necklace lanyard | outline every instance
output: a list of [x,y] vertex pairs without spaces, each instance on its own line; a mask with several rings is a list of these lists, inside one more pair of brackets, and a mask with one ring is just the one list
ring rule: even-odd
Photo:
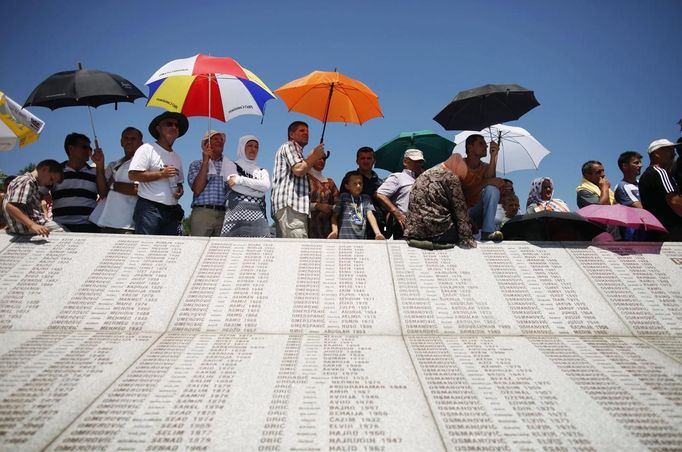
[[355,200],[354,195],[351,195],[352,201],[352,206],[354,210],[355,215],[351,215],[352,217],[352,222],[355,224],[360,225],[364,223],[364,209],[361,196],[359,198],[359,207]]

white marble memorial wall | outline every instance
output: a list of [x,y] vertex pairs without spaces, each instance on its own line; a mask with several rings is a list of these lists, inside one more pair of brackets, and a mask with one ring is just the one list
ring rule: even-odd
[[338,450],[345,451],[428,450],[648,450],[682,448],[682,325],[681,304],[682,248],[676,244],[650,245],[531,244],[522,242],[480,245],[474,250],[423,251],[395,242],[216,239],[69,234],[53,234],[49,238],[0,242],[0,450]]

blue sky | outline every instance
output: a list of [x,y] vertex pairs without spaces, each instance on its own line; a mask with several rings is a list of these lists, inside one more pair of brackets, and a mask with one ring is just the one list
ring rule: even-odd
[[[520,119],[507,124],[526,128],[551,151],[536,170],[509,173],[523,205],[533,178],[543,176],[554,178],[557,196],[575,208],[575,186],[579,183],[581,163],[590,159],[601,160],[614,187],[621,176],[616,164],[617,156],[625,150],[637,150],[644,154],[649,143],[658,138],[676,139],[682,134],[676,122],[682,117],[682,54],[680,50],[680,1],[486,1],[248,2],[110,1],[32,2],[12,0],[3,2],[3,44],[1,48],[0,90],[21,104],[37,84],[54,72],[75,69],[79,61],[87,68],[119,73],[147,93],[144,83],[165,62],[201,53],[233,57],[256,74],[273,90],[314,70],[335,70],[364,82],[378,94],[384,116],[361,125],[328,124],[324,143],[333,151],[325,172],[339,183],[344,172],[355,167],[355,150],[364,144],[376,148],[402,131],[430,129],[452,140],[457,131],[446,131],[432,119],[459,91],[488,83],[516,83],[534,90],[541,105]],[[261,138],[260,164],[271,170],[277,147],[285,140],[288,123],[302,119],[310,124],[312,144],[318,140],[322,127],[318,121],[287,110],[282,100],[267,103],[265,118],[244,115],[225,124],[213,121],[212,126],[229,134],[224,155],[234,157],[239,136],[251,133]],[[48,158],[64,160],[63,137],[73,130],[91,135],[87,109],[76,107],[54,110],[32,106],[30,110],[48,124],[37,144],[0,154],[0,170],[13,175],[26,164]],[[98,136],[108,161],[120,158],[119,131],[131,124],[146,132],[149,121],[163,110],[146,107],[143,99],[133,104],[105,105],[93,110]],[[185,170],[200,154],[199,141],[207,126],[207,118],[190,118],[190,131],[174,145],[183,160]],[[188,212],[191,199],[188,189],[181,202]]]

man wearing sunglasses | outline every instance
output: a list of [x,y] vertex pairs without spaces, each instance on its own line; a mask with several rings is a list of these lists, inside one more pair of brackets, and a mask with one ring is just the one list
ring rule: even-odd
[[[96,206],[98,195],[105,198],[107,190],[105,175],[105,161],[103,152],[99,147],[93,151],[88,136],[78,133],[71,133],[65,137],[64,147],[68,160],[62,163],[64,174],[63,182],[54,184],[51,188],[53,220],[69,232],[99,232],[100,228],[89,221],[89,217]],[[93,162],[94,166],[88,164],[89,159]]]
[[149,133],[157,140],[152,143],[146,143],[139,147],[132,158],[128,174],[130,180],[139,182],[138,189],[138,197],[133,216],[136,234],[177,235],[179,226],[184,216],[184,212],[178,202],[184,191],[182,183],[183,179],[182,164],[180,156],[172,149],[176,140],[187,132],[189,125],[187,118],[183,114],[172,112],[166,112],[152,119],[148,127]]

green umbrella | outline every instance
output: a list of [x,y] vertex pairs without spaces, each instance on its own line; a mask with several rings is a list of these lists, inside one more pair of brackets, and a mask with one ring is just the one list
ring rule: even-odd
[[418,149],[422,151],[425,157],[424,168],[428,168],[446,160],[452,154],[455,144],[451,141],[429,130],[421,130],[423,131],[407,132],[401,133],[395,138],[383,144],[375,153],[376,161],[374,166],[393,172],[399,172],[403,170],[403,155],[406,150],[412,148]]

